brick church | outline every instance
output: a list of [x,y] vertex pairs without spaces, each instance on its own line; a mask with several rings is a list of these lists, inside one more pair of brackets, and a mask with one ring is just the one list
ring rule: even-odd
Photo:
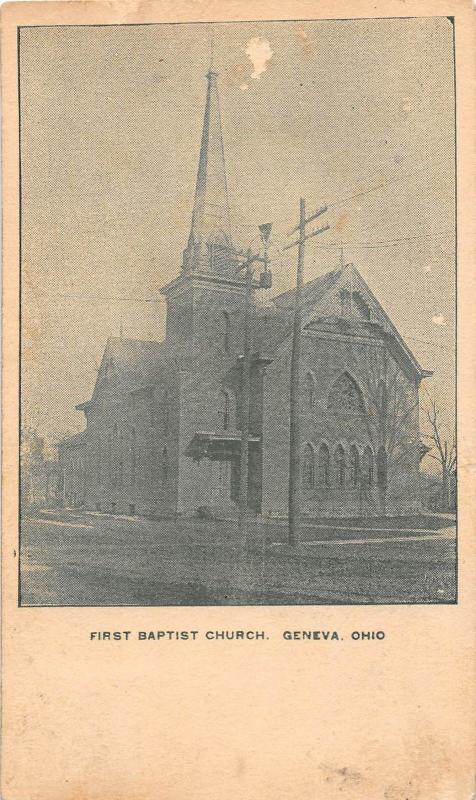
[[[239,491],[242,366],[245,281],[237,271],[231,231],[216,73],[210,70],[190,235],[176,279],[161,288],[167,307],[166,335],[162,342],[109,337],[91,398],[75,407],[86,416],[86,430],[59,443],[63,505],[102,512],[132,515],[193,515],[202,507],[229,514],[236,509]],[[303,513],[312,516],[344,516],[409,513],[418,510],[419,437],[418,396],[421,379],[432,374],[422,369],[356,268],[342,259],[337,268],[304,285],[301,372],[301,493]],[[250,513],[272,515],[287,514],[289,470],[289,393],[294,294],[292,290],[261,303],[258,289],[254,291],[250,416],[248,498]]]

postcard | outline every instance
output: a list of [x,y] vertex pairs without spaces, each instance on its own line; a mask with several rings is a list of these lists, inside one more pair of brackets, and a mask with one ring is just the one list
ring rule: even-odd
[[474,8],[465,0],[421,2],[163,3],[93,2],[13,2],[2,7],[3,167],[3,799],[8,800],[224,799],[467,800],[475,795],[475,632],[474,215]]

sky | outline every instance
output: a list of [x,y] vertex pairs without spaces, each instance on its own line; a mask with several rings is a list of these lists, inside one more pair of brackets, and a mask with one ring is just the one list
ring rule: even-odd
[[190,227],[211,46],[218,79],[228,185],[235,245],[246,248],[256,237],[258,224],[273,221],[273,268],[275,293],[290,288],[295,277],[296,249],[282,253],[288,230],[297,223],[301,195],[311,209],[327,204],[330,230],[308,242],[304,278],[310,280],[338,265],[340,241],[347,260],[358,268],[424,368],[436,371],[424,385],[436,396],[451,423],[454,413],[455,296],[453,31],[450,20],[443,18],[328,21],[22,28],[20,42],[22,205],[23,412],[25,421],[53,439],[82,428],[85,420],[73,406],[90,398],[107,336],[118,335],[121,323],[126,338],[162,339],[166,310],[158,289],[178,274]]

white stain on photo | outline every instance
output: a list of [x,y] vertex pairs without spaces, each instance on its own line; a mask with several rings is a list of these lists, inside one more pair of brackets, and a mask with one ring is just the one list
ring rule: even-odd
[[247,44],[245,51],[253,66],[253,71],[250,77],[255,80],[259,80],[262,74],[266,71],[268,63],[273,55],[273,51],[268,40],[261,37],[253,37]]

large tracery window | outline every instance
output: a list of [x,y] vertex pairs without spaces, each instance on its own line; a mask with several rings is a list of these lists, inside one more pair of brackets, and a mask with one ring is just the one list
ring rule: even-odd
[[328,399],[328,410],[339,413],[363,413],[365,409],[361,390],[351,376],[345,372],[337,378],[331,387]]
[[312,489],[315,485],[315,475],[314,452],[311,445],[307,444],[304,449],[302,464],[302,485],[304,489]]

